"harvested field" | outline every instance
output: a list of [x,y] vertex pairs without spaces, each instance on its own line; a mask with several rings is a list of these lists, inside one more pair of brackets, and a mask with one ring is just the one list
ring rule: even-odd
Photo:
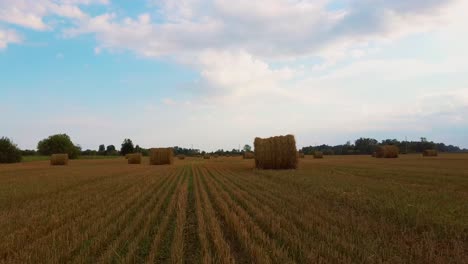
[[329,156],[325,159],[316,159],[307,155],[296,170],[257,170],[253,160],[235,159],[206,159],[194,158],[178,159],[171,165],[149,166],[148,157],[143,157],[142,166],[128,166],[125,158],[101,160],[71,160],[68,166],[50,166],[48,161],[34,161],[26,163],[0,165],[0,263],[210,263],[380,263],[465,263],[468,257],[468,154],[442,154],[429,160],[419,155],[403,155],[398,159],[374,159],[369,156]]

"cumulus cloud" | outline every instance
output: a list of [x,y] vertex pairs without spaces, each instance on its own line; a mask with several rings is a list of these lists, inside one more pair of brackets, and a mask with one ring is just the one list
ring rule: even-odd
[[3,49],[4,49],[11,43],[21,43],[22,41],[22,37],[14,30],[8,29],[4,29],[0,28],[0,50]]
[[136,18],[119,18],[114,14],[105,14],[89,19],[69,34],[94,33],[106,48],[129,49],[145,56],[155,57],[179,54],[196,53],[204,49],[225,50],[242,50],[259,57],[271,59],[278,58],[295,58],[307,56],[315,56],[334,57],[341,56],[356,47],[362,47],[369,42],[382,41],[407,35],[412,33],[429,31],[444,25],[444,10],[452,5],[457,0],[443,1],[373,1],[351,1],[347,8],[332,10],[326,8],[330,1],[267,0],[255,1],[241,0],[237,1],[217,0],[210,1],[192,0],[177,1],[171,0],[163,1],[153,1],[165,18],[164,22],[152,22],[149,14],[143,14]]
[[6,23],[20,26],[36,30],[46,30],[52,28],[43,21],[45,17],[52,15],[73,19],[81,19],[86,17],[86,14],[78,7],[79,5],[100,4],[107,4],[109,0],[37,0],[33,1],[23,0],[0,0],[0,20]]

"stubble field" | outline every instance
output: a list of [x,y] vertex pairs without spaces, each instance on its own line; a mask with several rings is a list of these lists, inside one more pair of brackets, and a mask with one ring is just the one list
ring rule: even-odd
[[468,154],[443,154],[434,158],[423,158],[418,155],[403,155],[397,159],[375,159],[365,156],[327,156],[322,161],[309,157],[302,159],[298,170],[264,171],[253,169],[253,160],[223,157],[209,160],[193,158],[178,160],[171,166],[149,166],[146,159],[142,165],[127,165],[125,159],[93,160],[72,160],[69,166],[51,167],[46,160],[10,165],[0,165],[0,263],[327,263],[466,263],[468,258]]

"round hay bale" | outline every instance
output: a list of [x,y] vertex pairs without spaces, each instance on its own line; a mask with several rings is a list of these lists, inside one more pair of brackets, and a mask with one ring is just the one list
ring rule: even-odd
[[315,151],[313,156],[315,160],[316,159],[322,159],[323,157],[323,152],[319,151]]
[[438,154],[437,150],[433,149],[426,149],[428,150],[424,150],[422,154],[423,154],[423,157],[434,157],[438,156]]
[[244,152],[243,157],[243,159],[254,159],[255,157],[255,156],[253,152]]
[[272,137],[264,139],[260,138],[255,138],[254,143],[254,148],[255,164],[258,169],[296,169],[298,164],[298,160],[296,144],[295,139],[293,135],[288,135],[284,136],[280,136]]
[[173,163],[173,159],[174,155],[173,150],[172,148],[153,148],[149,150],[150,158],[150,165],[160,165],[169,164],[169,165]]
[[398,158],[399,153],[399,149],[397,146],[391,145],[385,145],[383,146],[378,146],[376,150],[376,158]]
[[211,159],[211,156],[209,155],[205,155],[204,154],[203,159]]
[[142,158],[142,154],[140,153],[132,153],[134,154],[127,154],[126,156],[128,155],[127,160],[128,158],[128,164],[141,164]]
[[301,158],[305,158],[305,154],[301,152],[298,152],[298,157]]
[[176,156],[179,158],[177,159],[184,160],[186,156],[182,154]]
[[57,165],[68,165],[68,163],[69,159],[68,154],[52,154],[50,160],[50,164],[54,166]]

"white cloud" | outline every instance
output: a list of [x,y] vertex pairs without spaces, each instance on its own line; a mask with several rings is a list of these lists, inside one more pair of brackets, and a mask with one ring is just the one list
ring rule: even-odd
[[0,0],[0,22],[2,21],[9,24],[17,25],[28,28],[41,31],[50,29],[52,27],[44,22],[44,18],[51,15],[54,15],[66,18],[75,19],[82,19],[86,17],[86,15],[77,5],[102,4],[107,4],[109,0],[36,0],[32,1],[26,0]]
[[3,49],[4,49],[11,43],[21,43],[22,41],[22,37],[14,30],[8,29],[4,29],[0,28],[0,50]]

